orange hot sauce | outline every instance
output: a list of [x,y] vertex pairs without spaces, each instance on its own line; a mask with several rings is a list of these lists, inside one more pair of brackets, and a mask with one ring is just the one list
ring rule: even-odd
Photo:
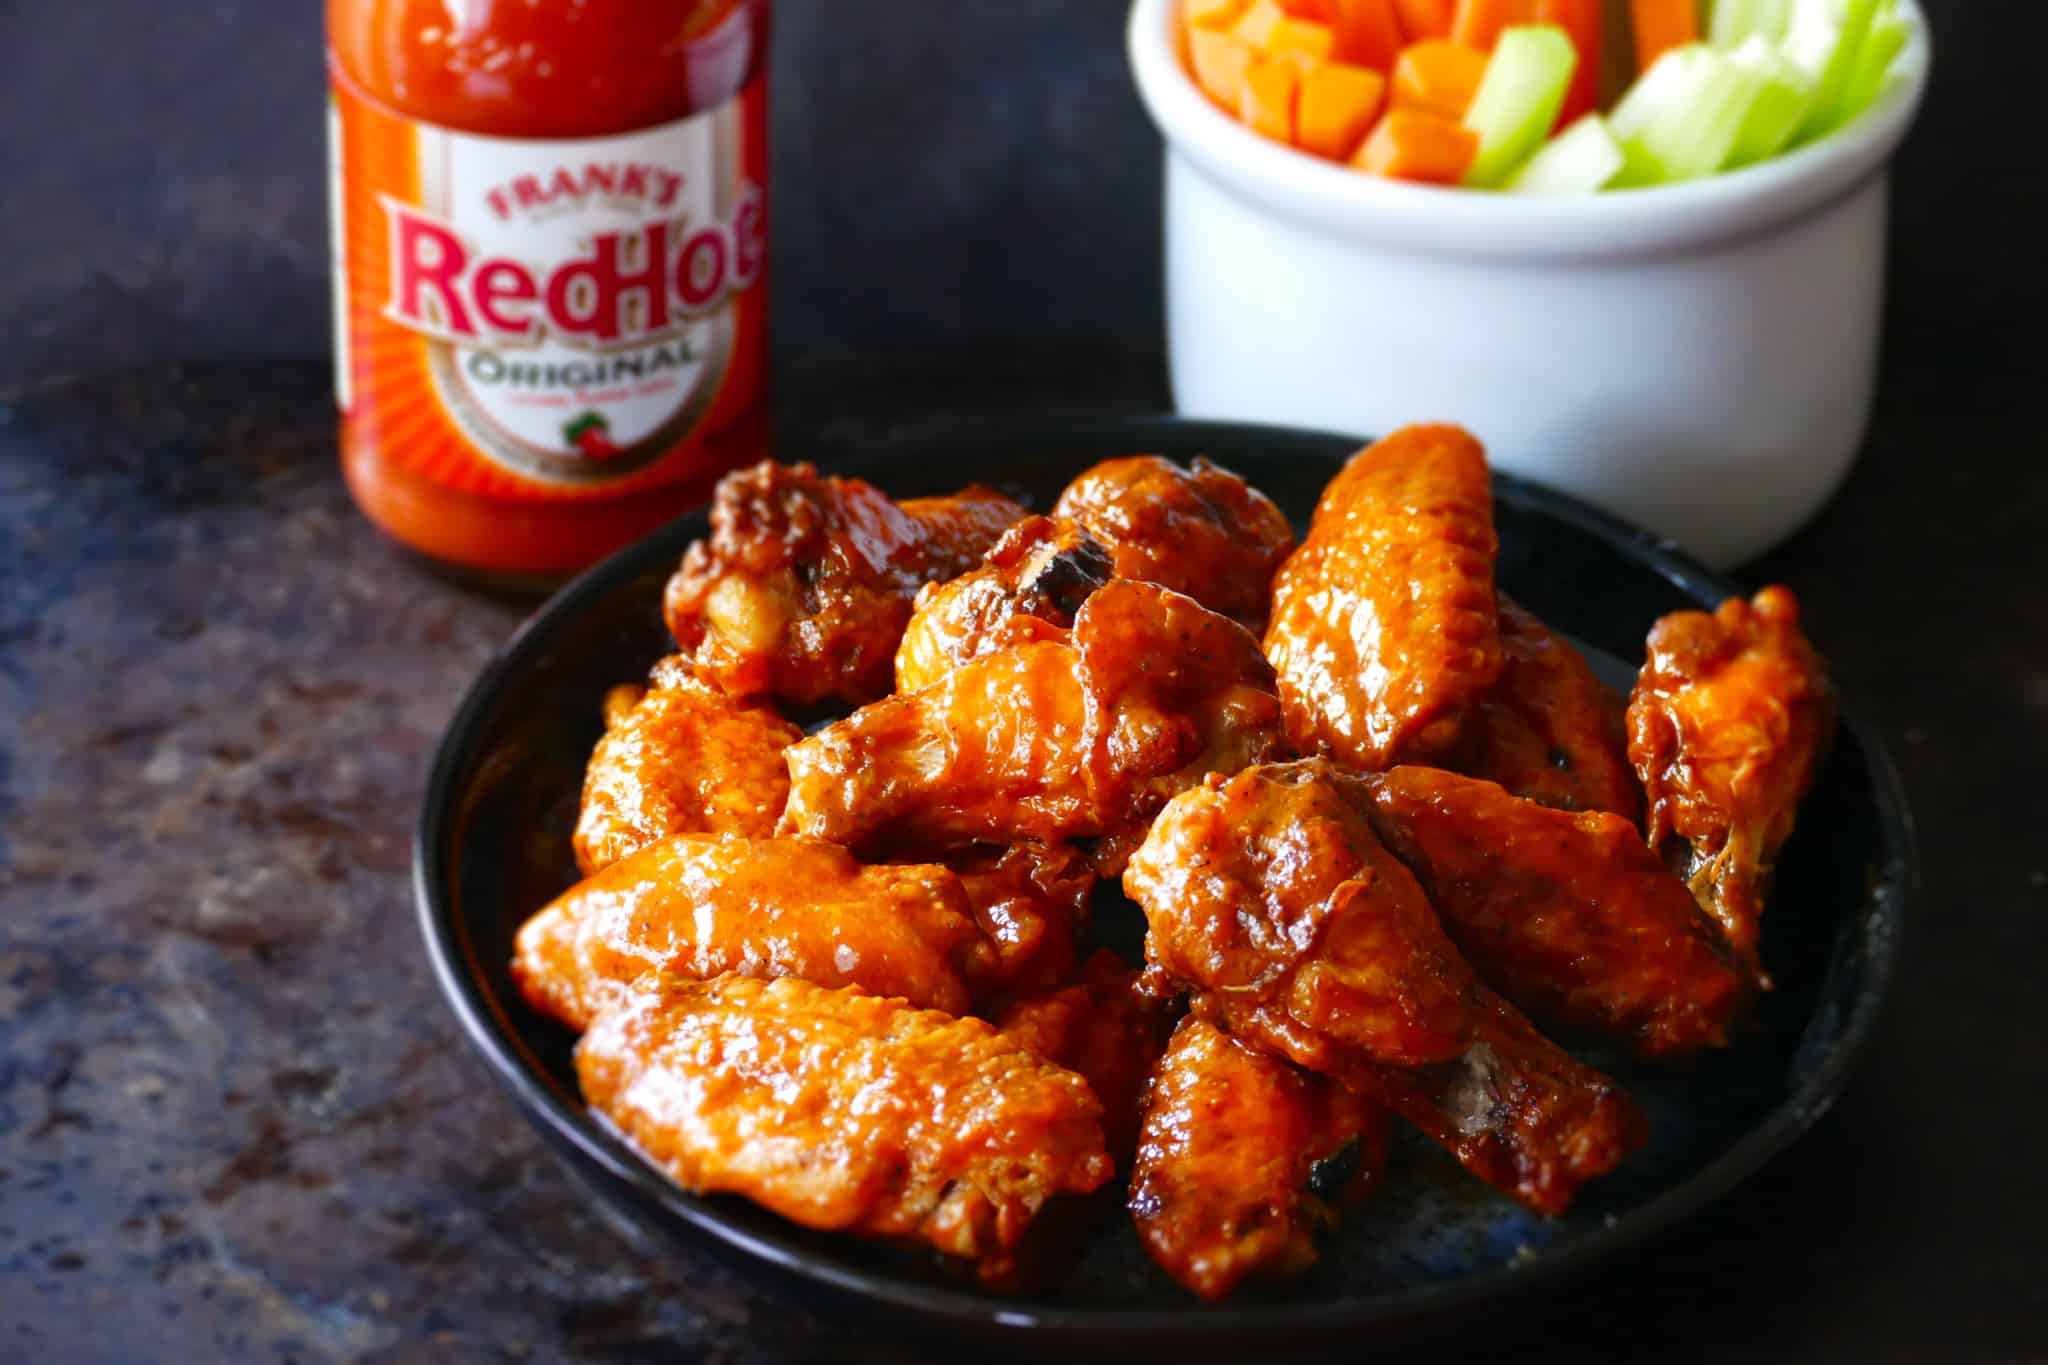
[[400,542],[445,564],[510,581],[558,579],[703,500],[720,473],[764,454],[767,0],[329,0],[328,19],[338,408],[344,473],[362,511]]

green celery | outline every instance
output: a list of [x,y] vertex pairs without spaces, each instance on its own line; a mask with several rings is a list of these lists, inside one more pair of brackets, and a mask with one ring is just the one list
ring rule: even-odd
[[1567,90],[1576,61],[1575,45],[1561,28],[1545,25],[1509,27],[1501,32],[1463,123],[1479,137],[1479,150],[1463,181],[1467,187],[1496,188],[1541,146],[1555,122]]
[[1725,50],[1733,49],[1755,35],[1775,43],[1784,36],[1790,14],[1792,0],[1713,0],[1708,39],[1714,47]]
[[1714,174],[1728,163],[1749,113],[1766,87],[1764,79],[1700,43],[1665,53],[1613,111],[1610,123],[1626,154],[1626,163],[1614,182],[1616,188],[1682,182]]
[[1760,84],[1757,95],[1739,131],[1727,163],[1730,169],[1752,164],[1774,156],[1788,144],[1807,115],[1813,92],[1812,80],[1772,44],[1753,34],[1726,57],[1731,64],[1753,73]]
[[1793,10],[1782,50],[1814,80],[1813,103],[1794,141],[1807,142],[1831,129],[1841,98],[1878,8],[1878,0],[1793,0]]
[[1626,156],[1602,115],[1590,112],[1543,146],[1506,182],[1505,190],[1516,194],[1562,194],[1589,193],[1602,189],[1622,171]]
[[1855,119],[1874,103],[1882,92],[1894,62],[1911,37],[1913,25],[1907,17],[1894,13],[1880,16],[1873,24],[1858,55],[1856,66],[1845,83],[1831,127],[1840,127]]

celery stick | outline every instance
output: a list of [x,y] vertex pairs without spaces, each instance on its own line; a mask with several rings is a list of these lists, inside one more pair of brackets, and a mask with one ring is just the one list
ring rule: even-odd
[[1526,194],[1577,194],[1594,192],[1606,186],[1622,169],[1626,158],[1622,148],[1599,113],[1589,113],[1540,148],[1504,186],[1508,192]]
[[1462,122],[1479,137],[1479,150],[1462,183],[1469,187],[1496,188],[1541,146],[1556,120],[1576,62],[1575,46],[1560,27],[1543,25],[1509,27],[1501,33],[1472,102]]
[[1856,65],[1846,82],[1830,127],[1839,127],[1854,120],[1874,103],[1882,91],[1893,64],[1911,36],[1912,28],[1910,20],[1895,13],[1879,17],[1870,30],[1858,55]]
[[1791,140],[1806,116],[1813,91],[1812,81],[1774,46],[1758,35],[1752,35],[1726,57],[1731,64],[1754,73],[1761,86],[1737,136],[1727,164],[1729,169],[1752,164],[1776,155]]
[[1783,48],[1786,55],[1808,73],[1815,85],[1813,103],[1794,141],[1806,142],[1828,131],[1877,9],[1878,0],[1795,0]]
[[1709,37],[1712,46],[1724,50],[1733,49],[1755,35],[1773,42],[1783,38],[1790,14],[1791,0],[1713,0]]
[[1627,161],[1613,183],[1617,187],[1634,187],[1683,181],[1713,174],[1726,166],[1747,117],[1767,84],[1759,74],[1733,63],[1702,43],[1665,53],[1611,115],[1612,130],[1623,146]]

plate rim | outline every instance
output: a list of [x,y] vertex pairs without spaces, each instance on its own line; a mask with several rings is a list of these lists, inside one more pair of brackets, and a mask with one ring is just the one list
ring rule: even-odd
[[[1919,839],[1895,763],[1876,730],[1848,697],[1841,701],[1841,725],[1868,767],[1873,806],[1890,858],[1869,912],[1884,931],[1867,933],[1863,986],[1827,1055],[1783,1101],[1692,1176],[1535,1260],[1426,1284],[1319,1300],[1133,1309],[1012,1301],[935,1281],[821,1261],[793,1239],[765,1236],[728,1218],[719,1204],[681,1190],[583,1110],[571,1109],[536,1072],[527,1048],[483,991],[471,945],[442,889],[455,852],[453,791],[495,698],[551,629],[615,586],[675,554],[695,535],[701,509],[658,528],[581,573],[540,604],[496,651],[466,688],[437,744],[414,829],[412,876],[416,916],[438,987],[474,1047],[553,1151],[653,1206],[630,1211],[644,1220],[656,1212],[793,1280],[817,1284],[850,1301],[909,1314],[928,1326],[1041,1341],[1049,1337],[1109,1344],[1286,1332],[1299,1338],[1429,1318],[1572,1277],[1627,1248],[1652,1240],[1725,1195],[1817,1122],[1838,1098],[1893,994],[1919,888]],[[1266,448],[1334,463],[1366,442],[1362,438],[1302,428],[1154,414],[1082,414],[1012,417],[985,414],[914,423],[869,443],[878,453],[849,459],[828,440],[813,443],[836,473],[875,477],[944,442],[999,447],[1116,441],[1141,450],[1151,439]],[[1743,590],[1675,545],[1592,505],[1539,483],[1495,470],[1494,497],[1591,533],[1692,600],[1709,606]]]

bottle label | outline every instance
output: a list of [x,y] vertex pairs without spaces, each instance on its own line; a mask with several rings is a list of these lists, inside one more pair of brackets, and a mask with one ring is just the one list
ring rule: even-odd
[[705,472],[699,437],[749,405],[759,392],[765,328],[765,85],[759,75],[724,105],[625,135],[567,140],[509,139],[456,131],[402,118],[360,93],[337,69],[332,75],[331,154],[333,163],[338,400],[353,423],[367,423],[382,455],[435,482],[489,496],[535,499],[605,496]]

